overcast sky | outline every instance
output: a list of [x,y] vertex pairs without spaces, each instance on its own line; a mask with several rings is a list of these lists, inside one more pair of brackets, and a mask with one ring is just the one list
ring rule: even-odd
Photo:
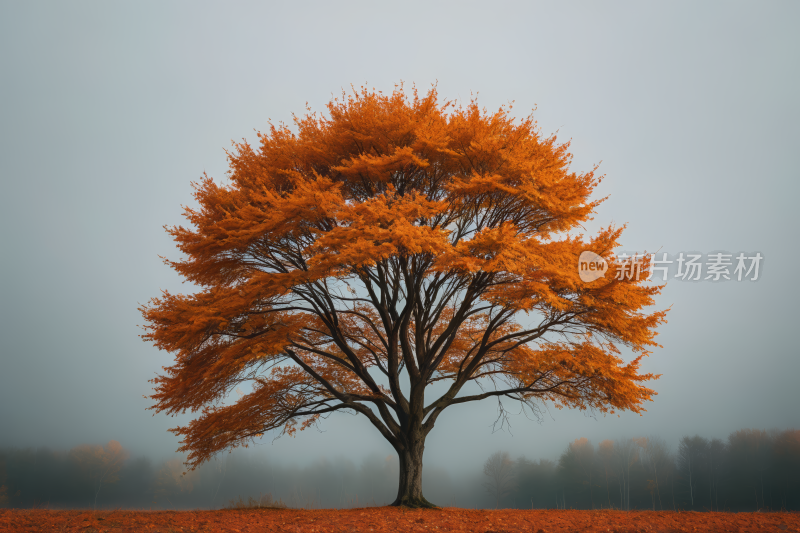
[[[138,306],[163,290],[192,291],[158,259],[178,255],[161,226],[181,223],[181,205],[192,203],[190,182],[204,173],[223,179],[230,140],[255,139],[255,132],[310,108],[318,110],[352,84],[390,91],[401,80],[425,90],[436,81],[442,98],[466,101],[474,93],[489,110],[514,100],[514,115],[525,116],[533,107],[542,132],[572,141],[573,170],[586,172],[598,163],[606,177],[597,193],[608,198],[588,231],[611,222],[628,224],[622,248],[633,251],[761,253],[759,281],[670,281],[657,304],[672,309],[658,339],[662,346],[646,362],[643,370],[664,374],[653,386],[659,393],[644,415],[592,416],[553,409],[540,423],[515,416],[511,431],[491,432],[497,405],[491,401],[450,408],[428,439],[425,461],[451,468],[481,464],[492,451],[505,450],[516,456],[555,458],[569,441],[660,434],[673,445],[686,433],[725,438],[734,429],[800,427],[800,362],[797,349],[798,245],[797,197],[800,162],[800,5],[796,2],[551,2],[215,2],[2,2],[0,6],[0,445],[66,447],[115,439],[135,453],[165,456],[177,448],[177,439],[165,430],[180,421],[146,411],[151,378],[172,359],[140,340]],[[317,458],[393,452],[366,420],[337,414],[316,430],[266,445],[257,452],[301,465]]]

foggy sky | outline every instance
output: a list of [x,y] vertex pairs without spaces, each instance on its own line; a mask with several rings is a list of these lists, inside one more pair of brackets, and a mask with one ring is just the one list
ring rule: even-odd
[[[157,256],[178,257],[162,226],[183,223],[180,206],[192,203],[190,182],[206,173],[223,180],[231,140],[256,140],[255,131],[304,112],[306,103],[316,111],[353,83],[389,92],[401,80],[425,90],[438,80],[440,97],[465,102],[475,93],[490,111],[513,100],[515,116],[526,116],[533,107],[542,132],[572,141],[573,169],[584,173],[598,163],[605,177],[596,196],[609,196],[586,231],[613,223],[627,225],[621,248],[634,251],[762,253],[759,282],[669,282],[655,308],[672,308],[657,340],[662,344],[645,363],[643,370],[664,375],[652,385],[659,393],[643,415],[601,416],[551,409],[541,422],[513,416],[511,430],[491,431],[498,409],[493,401],[454,406],[442,416],[427,441],[425,463],[452,469],[480,465],[495,449],[535,458],[553,458],[569,441],[659,434],[673,444],[686,433],[723,438],[740,427],[769,429],[800,426],[796,332],[799,262],[797,210],[800,124],[800,7],[797,3],[667,2],[498,3],[238,2],[3,2],[0,6],[0,236],[0,446],[66,447],[115,439],[135,453],[166,457],[177,448],[177,439],[165,430],[189,418],[172,419],[146,411],[151,378],[172,358],[140,340],[138,306],[163,290],[191,292]],[[355,462],[367,454],[391,455],[392,449],[363,418],[338,413],[316,429],[265,443],[258,453],[302,466],[322,457],[346,457]]]

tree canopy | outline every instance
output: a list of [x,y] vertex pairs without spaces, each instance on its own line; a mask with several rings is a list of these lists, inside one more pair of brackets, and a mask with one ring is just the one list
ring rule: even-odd
[[[229,183],[219,183],[206,176],[194,185],[197,207],[184,208],[188,226],[167,227],[184,258],[164,261],[199,290],[191,294],[164,293],[140,308],[146,321],[144,339],[175,355],[175,363],[155,380],[154,409],[171,414],[200,411],[190,424],[175,429],[193,467],[227,448],[244,445],[273,429],[292,433],[335,411],[346,410],[364,415],[397,451],[402,465],[397,504],[427,505],[419,487],[425,438],[448,406],[495,397],[532,406],[540,402],[601,412],[640,411],[655,392],[643,384],[657,376],[639,371],[642,359],[655,345],[656,327],[665,320],[665,311],[643,312],[661,288],[644,284],[641,278],[609,275],[585,284],[578,274],[578,256],[587,249],[605,258],[612,272],[621,262],[613,255],[623,228],[607,227],[589,238],[578,232],[602,200],[590,198],[601,178],[594,169],[581,174],[570,170],[569,144],[542,135],[533,118],[513,119],[510,106],[489,113],[474,100],[464,106],[440,100],[434,87],[423,96],[399,86],[390,95],[361,88],[328,103],[327,114],[311,113],[295,118],[295,130],[282,124],[258,134],[258,149],[243,141],[229,150]],[[248,392],[231,404],[220,404],[238,387],[249,385]],[[447,385],[433,397],[426,398],[426,388],[437,381]],[[635,353],[632,362],[622,360],[621,346]],[[477,380],[484,387],[478,391],[464,386]]]

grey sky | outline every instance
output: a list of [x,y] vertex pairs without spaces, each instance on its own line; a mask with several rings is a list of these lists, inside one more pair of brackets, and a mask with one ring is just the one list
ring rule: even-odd
[[[255,139],[254,130],[303,112],[306,102],[316,111],[351,83],[389,91],[400,79],[426,90],[436,79],[442,98],[468,100],[473,92],[489,110],[514,99],[514,113],[523,116],[534,106],[542,131],[572,141],[573,169],[584,172],[602,160],[600,196],[611,195],[588,230],[613,222],[630,224],[622,243],[627,250],[760,252],[765,258],[758,283],[670,282],[658,304],[673,307],[658,339],[664,346],[645,363],[645,370],[664,374],[653,386],[660,393],[644,414],[589,418],[580,413],[554,410],[540,424],[515,416],[511,432],[491,433],[497,406],[491,402],[456,407],[443,416],[428,440],[425,461],[453,468],[465,462],[479,464],[496,449],[530,457],[553,457],[573,438],[603,439],[658,433],[673,443],[685,433],[722,437],[741,427],[780,428],[800,426],[800,365],[796,340],[799,263],[797,214],[800,124],[800,3],[708,2],[466,3],[274,2],[3,2],[0,6],[0,236],[0,445],[67,447],[116,439],[135,453],[165,455],[177,448],[177,439],[165,431],[177,421],[145,411],[150,378],[171,358],[140,341],[138,306],[163,289],[190,291],[157,257],[177,255],[161,225],[182,223],[180,206],[191,202],[190,182],[204,173],[223,179],[230,140]],[[322,456],[392,452],[365,420],[338,414],[321,427],[261,448],[268,455],[300,463]]]

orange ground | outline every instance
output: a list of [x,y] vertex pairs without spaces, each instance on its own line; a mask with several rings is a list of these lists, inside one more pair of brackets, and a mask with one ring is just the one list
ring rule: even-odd
[[519,532],[691,532],[800,532],[800,513],[730,513],[585,511],[533,510],[529,511],[509,510],[490,511],[449,508],[438,510],[415,511],[384,507],[336,511],[331,510],[157,511],[102,511],[0,510],[0,532],[166,532],[173,533],[196,532],[309,532],[349,533],[354,532],[478,532],[482,533]]

